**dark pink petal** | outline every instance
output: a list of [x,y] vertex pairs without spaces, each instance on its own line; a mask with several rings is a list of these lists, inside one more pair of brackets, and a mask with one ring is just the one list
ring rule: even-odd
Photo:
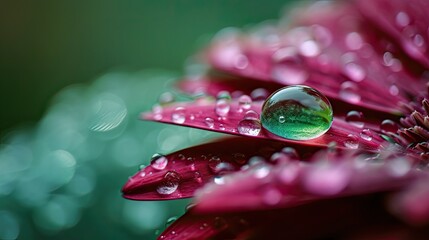
[[[325,147],[334,142],[338,143],[338,148],[345,148],[349,147],[354,148],[359,147],[363,150],[375,151],[379,149],[384,140],[378,134],[374,134],[372,139],[369,141],[360,137],[362,129],[350,124],[341,118],[335,117],[332,126],[328,132],[321,136],[315,139],[303,141],[297,141],[282,138],[270,133],[262,128],[257,134],[246,134],[239,131],[238,128],[239,124],[244,118],[246,111],[253,110],[259,115],[262,107],[262,101],[253,102],[250,109],[242,110],[237,101],[235,100],[230,103],[230,109],[228,113],[225,117],[220,117],[216,112],[216,103],[209,101],[198,101],[191,103],[179,103],[162,108],[150,113],[144,113],[142,116],[143,119],[191,127],[228,134],[245,136],[250,138],[269,139],[280,141],[287,143],[292,143],[309,146],[316,146]],[[378,126],[368,123],[368,128],[378,132]],[[260,128],[260,125],[255,124],[255,128]]]
[[242,212],[231,214],[224,214],[215,213],[208,215],[201,215],[191,210],[166,229],[158,239],[286,239],[393,239],[401,237],[413,240],[412,236],[419,237],[428,236],[427,231],[419,232],[417,228],[411,229],[402,223],[387,212],[384,203],[385,194],[371,194],[366,195],[323,200],[302,205],[292,208],[283,208],[261,211]]
[[428,187],[429,177],[415,183],[405,190],[395,195],[392,200],[391,207],[391,211],[412,224],[417,225],[423,225],[429,223],[429,189]]
[[358,0],[357,2],[362,13],[376,24],[377,24],[380,29],[388,34],[401,45],[402,49],[412,58],[419,62],[427,68],[429,68],[429,21],[428,17],[429,7],[429,2],[426,0],[412,0],[408,1],[398,0],[382,0],[368,1]]
[[[208,182],[213,182],[214,177],[224,174],[237,171],[243,166],[247,164],[249,159],[253,156],[258,156],[268,161],[273,153],[280,152],[286,145],[285,143],[274,141],[252,138],[233,137],[181,150],[164,156],[161,163],[149,165],[130,178],[123,188],[123,193],[125,198],[137,200],[160,200],[192,197],[195,190],[201,187]],[[304,160],[308,158],[317,148],[297,146],[288,144],[297,152],[299,158]],[[177,177],[177,179],[167,179],[170,177]]]
[[261,34],[252,34],[241,36],[231,36],[215,41],[208,52],[209,61],[217,69],[234,75],[280,83],[284,85],[305,84],[315,88],[325,94],[328,98],[346,102],[350,104],[385,112],[393,112],[399,110],[399,103],[407,100],[409,94],[414,94],[423,89],[424,85],[420,80],[420,76],[416,76],[410,72],[398,57],[400,53],[385,39],[380,38],[356,10],[348,5],[333,5],[316,3],[314,7],[298,13],[297,27],[285,31],[281,28],[276,28],[264,36],[264,29],[260,30]]
[[[382,163],[367,163],[368,160],[344,157],[340,162],[323,160],[314,163],[294,162],[273,168],[269,166],[263,166],[244,173],[232,175],[225,179],[223,185],[208,184],[197,196],[197,205],[196,210],[204,212],[220,212],[258,210],[287,207],[292,207],[321,199],[334,198],[397,190],[405,187],[417,179],[428,176],[427,174],[412,169],[407,159],[400,158]],[[229,201],[221,201],[221,199],[229,199]]]

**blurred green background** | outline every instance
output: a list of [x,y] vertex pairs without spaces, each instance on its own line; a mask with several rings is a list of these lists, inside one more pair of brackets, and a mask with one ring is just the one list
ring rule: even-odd
[[[157,232],[162,231],[168,218],[181,215],[188,200],[169,202],[135,202],[122,199],[119,191],[129,175],[134,174],[139,164],[147,164],[152,154],[156,152],[167,153],[208,139],[214,135],[193,130],[137,121],[138,112],[150,109],[160,94],[167,89],[169,84],[180,76],[187,57],[202,48],[217,31],[230,26],[240,27],[278,18],[285,6],[285,0],[260,1],[254,0],[206,1],[191,0],[177,1],[156,0],[124,1],[33,1],[24,0],[20,1],[2,1],[0,9],[0,179],[0,239],[154,239]],[[155,68],[164,70],[146,70]]]

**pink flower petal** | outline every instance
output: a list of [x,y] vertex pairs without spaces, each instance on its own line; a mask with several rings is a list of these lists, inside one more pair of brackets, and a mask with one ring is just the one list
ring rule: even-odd
[[[347,5],[329,5],[325,6],[321,3],[316,3],[314,7],[298,13],[297,27],[290,29],[286,32],[281,28],[276,29],[270,34],[263,35],[264,29],[260,30],[262,36],[251,34],[244,36],[232,36],[215,41],[208,52],[209,61],[215,68],[239,76],[277,82],[284,85],[305,84],[317,89],[331,99],[348,102],[350,104],[378,110],[384,112],[390,112],[394,109],[399,110],[399,102],[408,101],[408,94],[412,95],[424,89],[424,83],[420,81],[420,75],[414,75],[402,62],[394,46],[385,39],[380,38],[356,10]],[[241,61],[247,63],[237,65]]]
[[242,167],[247,164],[249,159],[254,156],[258,156],[268,161],[274,152],[281,152],[282,149],[287,146],[295,147],[300,159],[306,160],[317,148],[289,145],[281,142],[251,138],[233,137],[181,150],[162,157],[160,162],[154,162],[140,171],[130,178],[123,188],[123,193],[125,198],[137,200],[160,200],[192,197],[195,190],[201,187],[208,182],[213,182],[214,177],[224,174],[237,171]]
[[415,183],[405,190],[395,195],[392,200],[391,207],[391,211],[405,220],[412,224],[417,225],[423,225],[429,223],[429,189],[427,185],[429,181],[429,178],[425,178]]
[[[419,171],[413,170],[406,159],[398,159],[381,163],[368,163],[363,160],[355,160],[345,158],[339,162],[335,161],[319,161],[314,163],[294,162],[277,167],[264,166],[252,169],[245,173],[230,175],[221,185],[211,184],[207,185],[202,191],[197,193],[197,203],[196,210],[203,212],[221,212],[259,210],[275,208],[293,207],[322,199],[361,195],[378,192],[385,192],[403,188],[417,179],[428,176]],[[221,199],[228,199],[228,201],[221,201]]]
[[408,1],[396,0],[382,0],[368,1],[358,0],[357,2],[362,14],[377,24],[380,29],[388,34],[401,45],[402,49],[411,57],[427,68],[429,68],[429,37],[428,33],[429,25],[429,20],[427,16],[429,9],[429,2],[425,0],[412,0]]
[[[372,139],[369,141],[359,137],[362,129],[355,126],[336,116],[329,131],[320,137],[311,140],[301,141],[291,140],[279,137],[264,130],[257,119],[249,128],[253,131],[243,132],[238,131],[239,123],[245,118],[246,111],[253,110],[259,116],[262,106],[262,102],[253,102],[249,109],[242,110],[237,100],[233,100],[230,105],[230,109],[228,113],[225,117],[220,117],[216,112],[216,103],[209,101],[199,101],[191,103],[179,103],[171,105],[150,113],[144,113],[142,116],[143,119],[203,129],[228,134],[245,136],[250,138],[269,139],[290,143],[300,144],[300,145],[325,147],[334,142],[338,143],[338,147],[343,148],[359,148],[363,150],[374,151],[378,150],[384,141],[378,134],[374,134]],[[378,126],[368,123],[368,128],[378,132]]]
[[278,239],[387,239],[385,237],[391,237],[395,238],[403,236],[416,236],[423,237],[429,235],[420,233],[414,229],[410,229],[394,218],[386,211],[383,200],[384,194],[371,194],[367,195],[321,200],[302,205],[292,208],[282,208],[262,211],[240,212],[231,214],[217,213],[206,215],[201,215],[194,211],[189,211],[166,229],[158,239]]

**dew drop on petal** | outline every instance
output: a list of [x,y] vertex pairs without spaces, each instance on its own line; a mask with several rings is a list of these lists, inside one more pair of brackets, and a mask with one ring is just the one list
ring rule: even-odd
[[352,80],[357,82],[361,82],[365,78],[366,74],[365,69],[363,68],[359,65],[355,63],[351,62],[347,63],[346,63],[343,70],[344,74],[350,78]]
[[240,110],[246,110],[250,109],[252,103],[252,99],[247,95],[243,95],[239,97],[238,102]]
[[161,94],[158,99],[159,104],[163,105],[168,104],[174,102],[175,98],[173,94],[170,92],[165,92]]
[[359,146],[359,140],[357,136],[353,134],[348,134],[347,138],[344,142],[344,146],[350,149],[357,149]]
[[227,100],[231,100],[231,96],[229,92],[227,91],[221,91],[219,92],[218,92],[217,96],[217,100],[221,100],[222,99]]
[[220,99],[216,101],[215,111],[218,116],[224,117],[228,115],[230,108],[229,100],[224,99]]
[[164,176],[163,180],[157,188],[157,192],[162,195],[168,195],[174,193],[177,189],[178,188],[181,177],[180,176],[177,172],[173,171],[168,171]]
[[227,162],[222,162],[218,164],[217,164],[215,168],[215,173],[219,174],[223,174],[234,171],[235,169],[235,167],[231,164]]
[[339,95],[341,99],[347,102],[352,103],[359,103],[361,99],[361,97],[358,93],[358,89],[356,85],[353,82],[347,81],[341,84]]
[[396,23],[400,28],[405,27],[410,24],[410,19],[407,13],[400,11],[402,12],[398,12],[396,16]]
[[364,126],[363,118],[364,118],[362,113],[357,111],[349,111],[346,116],[345,120],[349,123],[359,128],[363,128]]
[[172,112],[171,116],[171,120],[175,123],[179,124],[183,124],[185,122],[186,118],[185,108],[183,107],[178,107]]
[[168,163],[168,159],[164,156],[160,154],[154,154],[152,157],[151,161],[151,165],[154,169],[159,170],[164,170]]
[[247,119],[245,118],[238,123],[237,129],[239,133],[250,136],[256,136],[260,133],[261,129],[261,124],[259,120],[257,119]]
[[386,134],[387,133],[396,133],[398,130],[398,125],[393,121],[389,119],[384,119],[386,120],[383,120],[380,126],[380,130],[381,132]]
[[204,121],[207,126],[207,127],[212,128],[214,127],[214,119],[213,119],[209,117],[206,117]]
[[255,101],[259,101],[263,100],[262,101],[266,99],[269,95],[269,93],[266,89],[262,88],[257,88],[252,91],[250,95],[253,100]]
[[360,137],[365,140],[367,141],[371,141],[373,137],[372,133],[370,129],[363,129],[360,134]]
[[[273,93],[264,103],[262,109],[261,118],[262,126],[269,131],[274,134],[284,138],[296,140],[306,140],[315,138],[324,134],[331,126],[333,119],[333,114],[331,104],[325,96],[316,90],[307,86],[298,85],[296,86],[291,86],[280,89]],[[284,117],[284,122],[282,117]]]

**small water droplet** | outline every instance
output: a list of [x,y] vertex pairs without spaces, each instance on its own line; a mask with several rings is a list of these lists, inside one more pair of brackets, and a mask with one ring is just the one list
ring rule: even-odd
[[160,185],[156,188],[156,190],[159,194],[164,195],[169,195],[175,192],[179,186],[180,179],[180,175],[177,172],[173,171],[168,171],[164,176],[164,178]]
[[275,164],[287,162],[289,159],[289,158],[285,153],[281,152],[277,152],[273,154],[272,155],[270,158],[270,162]]
[[244,154],[242,153],[234,153],[233,156],[233,160],[240,165],[242,165],[246,163],[246,159]]
[[229,100],[227,101],[231,100],[231,96],[229,92],[227,91],[222,91],[218,92],[217,96],[217,100],[222,100],[220,99]]
[[256,136],[260,133],[261,129],[261,124],[259,120],[255,119],[244,119],[240,121],[237,127],[238,132],[245,135],[252,136]]
[[185,108],[183,107],[177,107],[173,112],[171,116],[171,120],[175,123],[179,124],[183,124],[185,122],[186,118]]
[[152,111],[154,115],[154,119],[157,120],[161,120],[162,118],[162,108],[159,104],[155,104],[152,108]]
[[168,104],[174,102],[175,98],[173,94],[170,92],[165,92],[161,94],[158,99],[158,102],[162,105]]
[[235,170],[235,167],[231,164],[227,162],[222,162],[218,164],[217,164],[215,168],[215,173],[221,175],[226,173],[231,172]]
[[252,99],[247,95],[244,95],[240,96],[238,100],[239,108],[240,111],[246,110],[250,109],[252,103]]
[[299,156],[299,155],[295,148],[289,147],[284,147],[281,151],[289,157],[289,158],[294,159],[300,159]]
[[344,74],[350,78],[352,80],[357,82],[361,82],[365,78],[366,74],[365,69],[363,68],[359,65],[355,63],[351,62],[347,63],[346,63],[343,70]]
[[303,42],[302,42],[299,47],[300,54],[306,57],[314,57],[320,54],[321,50],[319,45],[316,41],[312,40],[307,40]]
[[139,166],[139,170],[143,170],[146,166],[147,165],[142,164],[140,165]]
[[269,95],[269,93],[266,89],[262,88],[257,88],[252,91],[250,95],[253,100],[256,101],[262,101],[266,99]]
[[219,124],[219,129],[221,130],[225,130],[226,129],[224,125],[225,124]]
[[[316,90],[307,86],[298,85],[296,86],[291,86],[280,89],[273,93],[265,102],[262,108],[261,119],[263,127],[272,133],[284,138],[296,140],[306,140],[316,138],[324,134],[331,126],[333,118],[333,114],[331,105],[326,97]],[[281,116],[285,118],[284,122],[279,121]]]
[[396,16],[396,23],[400,28],[405,27],[409,25],[410,23],[410,19],[407,13],[400,11],[402,12],[398,12]]
[[392,133],[396,134],[398,130],[399,129],[397,124],[393,121],[389,119],[384,119],[386,120],[383,120],[380,126],[380,130],[381,132],[386,134],[388,133]]
[[248,164],[250,165],[248,166],[255,166],[261,164],[262,164],[266,161],[265,160],[263,157],[259,156],[252,156],[249,160]]
[[166,222],[165,227],[166,228],[178,219],[178,217],[177,216],[173,216],[169,218],[168,218]]
[[283,116],[279,116],[279,121],[280,123],[284,123],[286,120],[287,119]]
[[168,159],[164,156],[160,154],[154,154],[152,157],[151,161],[151,165],[154,169],[159,170],[164,170],[168,163]]
[[195,182],[196,180],[198,183],[202,183],[201,173],[200,172],[195,172],[194,175]]
[[259,119],[259,115],[256,111],[252,110],[250,110],[246,112],[243,118],[246,119],[253,120],[257,120]]
[[341,84],[339,95],[341,99],[347,102],[354,103],[359,103],[361,99],[361,97],[358,93],[358,89],[356,85],[353,82],[347,81]]
[[185,155],[181,154],[178,154],[177,158],[180,160],[185,160],[186,159]]
[[230,105],[228,100],[224,99],[220,99],[216,101],[215,111],[217,115],[223,117],[227,116],[230,110]]
[[367,141],[371,141],[373,138],[373,137],[372,133],[370,129],[363,129],[360,134],[360,137],[365,140]]
[[364,121],[363,123],[364,116],[363,118],[363,113],[356,111],[349,111],[346,116],[345,120],[349,123],[359,128],[363,128],[364,126]]
[[209,117],[208,117],[206,118],[205,119],[205,123],[209,128],[213,128],[214,126],[214,119],[213,119]]
[[357,136],[352,134],[348,134],[347,138],[344,142],[344,146],[351,149],[357,149],[359,145],[359,140]]
[[221,161],[219,157],[214,156],[214,157],[211,158],[208,163],[208,166],[213,173],[216,173],[216,168],[219,163],[221,163]]
[[219,184],[217,185],[221,185],[225,184],[225,180],[223,176],[215,176],[214,179],[214,183]]

